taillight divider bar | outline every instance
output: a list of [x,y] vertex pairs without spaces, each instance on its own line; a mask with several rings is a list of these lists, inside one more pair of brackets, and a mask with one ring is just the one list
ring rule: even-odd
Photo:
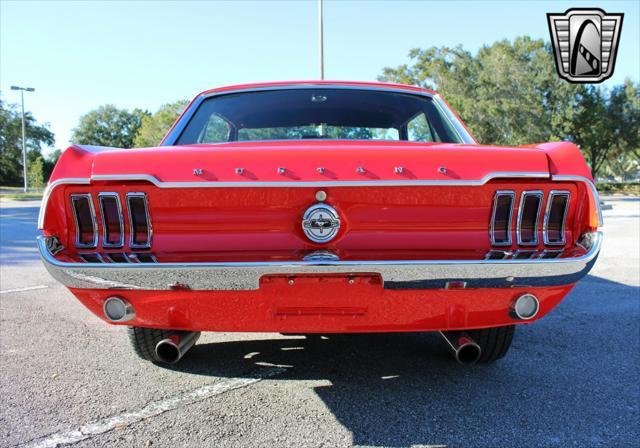
[[[511,190],[497,190],[494,195],[492,215],[490,225],[490,237],[492,246],[512,246],[512,222],[515,203],[515,191]],[[507,222],[507,226],[505,231],[507,236],[507,241],[503,242],[497,242],[495,239],[495,223],[498,200],[499,196],[509,196],[511,199],[511,203]]]
[[[128,216],[129,220],[129,229],[130,233],[129,238],[129,246],[133,249],[149,249],[151,246],[151,241],[153,232],[146,193],[142,192],[128,192],[126,195]],[[135,242],[135,230],[133,224],[131,209],[131,198],[142,198],[144,205],[147,224],[147,240],[146,244],[139,244]]]
[[[538,237],[540,214],[544,193],[540,190],[526,190],[522,192],[520,200],[518,214],[516,230],[517,242],[519,246],[534,246],[538,245]],[[535,221],[533,229],[533,233],[534,237],[533,241],[526,242],[522,241],[521,229],[523,210],[524,212],[524,205],[527,197],[534,196],[539,198],[537,210],[536,209]]]
[[[548,197],[543,222],[543,241],[545,245],[566,245],[566,221],[570,204],[570,198],[571,196],[570,191],[564,190],[551,190]],[[560,229],[560,233],[562,237],[561,241],[553,242],[549,240],[548,233],[548,223],[552,205],[553,203],[553,198],[557,196],[566,196],[567,198]]]
[[[98,243],[98,228],[96,215],[91,193],[75,193],[70,195],[72,212],[73,213],[76,231],[76,239],[75,244],[77,248],[87,249],[88,248],[96,248]],[[80,227],[75,205],[76,199],[86,199],[89,204],[90,211],[93,229],[93,241],[89,244],[80,242]]]
[[[536,258],[538,251],[534,249],[519,249],[514,252],[512,256],[512,259],[517,260],[524,260],[529,259]],[[525,258],[519,258],[521,254],[527,255],[527,257]]]
[[[123,213],[120,198],[118,192],[100,192],[98,195],[98,203],[100,208],[101,220],[103,228],[102,242],[102,246],[106,248],[120,248],[124,246],[125,234],[125,230]],[[120,241],[116,244],[107,242],[107,226],[102,200],[105,197],[115,197],[118,211],[119,224],[120,228]]]
[[[545,255],[550,254],[556,255],[552,258],[557,258],[561,256],[564,252],[564,250],[562,249],[554,250],[556,249],[545,249],[540,252],[538,258],[543,259],[545,260]],[[546,258],[546,259],[550,259],[548,258]]]

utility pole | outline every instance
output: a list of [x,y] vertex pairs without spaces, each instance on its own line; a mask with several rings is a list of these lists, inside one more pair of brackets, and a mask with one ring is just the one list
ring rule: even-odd
[[24,190],[25,194],[28,190],[27,167],[26,144],[25,120],[24,99],[24,92],[34,92],[36,89],[28,87],[10,86],[11,90],[20,90],[21,94],[22,118],[22,142],[23,164]]
[[318,0],[318,16],[319,50],[319,76],[320,80],[324,80],[324,62],[323,39],[323,0]]

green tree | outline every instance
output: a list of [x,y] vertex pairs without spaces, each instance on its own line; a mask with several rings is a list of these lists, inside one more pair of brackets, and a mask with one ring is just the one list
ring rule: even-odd
[[437,89],[460,114],[480,142],[514,145],[567,138],[567,122],[573,116],[576,106],[576,94],[581,90],[582,86],[567,83],[558,77],[555,69],[550,45],[541,40],[535,40],[528,37],[521,37],[512,42],[502,40],[481,48],[475,56],[461,47],[432,47],[425,50],[413,49],[409,55],[413,63],[395,68],[385,68],[380,80],[413,84],[428,88]]
[[42,156],[38,156],[33,162],[29,164],[28,173],[28,182],[29,188],[34,189],[40,189],[44,188],[44,161]]
[[640,161],[640,83],[635,84],[629,79],[625,79],[624,84],[614,87],[610,94],[608,104],[609,106],[608,115],[610,122],[615,128],[614,136],[616,144],[614,149],[611,154],[614,159],[622,155],[627,154],[637,161]]
[[[624,84],[615,87],[610,91],[592,85],[586,87],[579,97],[579,106],[571,124],[571,137],[581,148],[590,166],[594,178],[605,166],[611,175],[612,170],[616,171],[628,167],[635,166],[632,162],[640,157],[640,140],[639,135],[640,131],[639,88],[627,79]],[[625,172],[615,172],[615,176],[623,176]]]
[[135,147],[149,147],[158,145],[166,133],[189,103],[187,100],[180,100],[172,103],[164,104],[154,115],[147,115],[142,118],[142,122],[134,141]]
[[115,147],[120,148],[130,148],[134,146],[134,140],[137,133],[140,128],[143,118],[149,115],[149,113],[136,108],[131,112],[124,109],[119,109],[112,105],[103,105],[94,110],[89,112],[81,117],[78,127],[73,129],[72,138],[73,143],[80,144]]
[[61,149],[56,149],[47,155],[44,160],[44,175],[45,181],[49,182],[48,181],[56,164],[60,157],[62,153]]
[[[6,103],[0,100],[0,185],[20,185],[23,181],[22,154],[22,116],[16,105]],[[35,159],[41,154],[42,145],[52,145],[54,141],[54,134],[48,129],[48,125],[39,125],[30,112],[25,112],[25,119],[26,143],[28,161]]]
[[639,111],[638,86],[629,81],[609,92],[599,87],[568,83],[557,76],[550,44],[524,36],[511,41],[503,40],[483,47],[474,55],[460,47],[437,47],[410,50],[411,63],[383,70],[381,80],[417,85],[438,90],[461,115],[477,139],[482,143],[513,145],[558,140],[571,140],[580,146],[591,167],[594,177],[609,160],[618,159],[625,154],[638,154]]

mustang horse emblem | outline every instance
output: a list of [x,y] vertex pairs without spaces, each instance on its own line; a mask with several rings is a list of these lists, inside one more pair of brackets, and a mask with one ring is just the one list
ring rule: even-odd
[[340,219],[336,210],[332,207],[325,204],[316,204],[307,209],[303,217],[302,226],[305,235],[312,241],[318,243],[324,243],[333,239],[337,234],[340,228]]

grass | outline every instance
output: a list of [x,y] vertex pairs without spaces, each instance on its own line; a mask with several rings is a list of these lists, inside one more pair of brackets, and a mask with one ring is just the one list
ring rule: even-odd
[[597,188],[600,194],[617,194],[633,196],[640,196],[640,182],[597,182]]
[[25,200],[42,199],[42,190],[38,189],[33,191],[29,191],[25,194],[22,187],[4,186],[0,186],[0,198],[4,199],[21,200]]

